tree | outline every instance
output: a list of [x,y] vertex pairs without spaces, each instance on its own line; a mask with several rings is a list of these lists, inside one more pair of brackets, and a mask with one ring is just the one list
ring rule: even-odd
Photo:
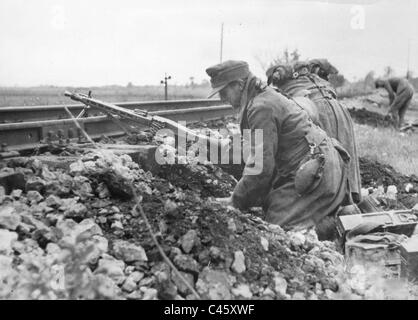
[[297,48],[295,48],[290,54],[288,48],[286,48],[281,55],[277,55],[270,63],[268,67],[269,68],[275,65],[281,64],[285,64],[294,63],[300,61],[300,56],[301,56]]
[[345,84],[346,80],[344,76],[341,74],[331,74],[329,77],[329,81],[335,89],[336,88],[341,87]]
[[386,66],[384,69],[384,77],[387,78],[392,77],[394,74],[394,69],[390,66]]
[[192,76],[190,77],[189,78],[190,82],[190,86],[193,88],[195,85],[194,81],[194,77]]
[[373,71],[369,71],[365,77],[364,80],[364,85],[365,89],[370,88],[374,88],[375,76],[375,72]]
[[301,56],[297,48],[296,48],[290,52],[288,48],[287,48],[283,50],[281,54],[278,54],[264,53],[260,55],[256,55],[255,58],[257,60],[264,71],[268,70],[271,66],[279,64],[285,64],[292,63],[300,61]]
[[292,62],[296,62],[299,61],[300,57],[300,53],[299,53],[297,48],[293,50],[291,54],[292,60]]
[[407,79],[412,79],[413,77],[413,71],[409,70],[408,69],[406,76]]

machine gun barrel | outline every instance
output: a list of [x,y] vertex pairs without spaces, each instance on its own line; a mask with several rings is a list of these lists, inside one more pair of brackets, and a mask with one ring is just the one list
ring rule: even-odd
[[229,148],[229,145],[223,141],[199,134],[192,130],[191,130],[184,126],[179,124],[175,121],[159,116],[148,115],[147,111],[140,110],[134,111],[95,99],[92,98],[88,95],[77,93],[73,93],[65,91],[64,95],[71,98],[71,99],[82,103],[89,107],[98,109],[107,114],[112,116],[116,115],[123,119],[133,121],[133,122],[148,126],[156,132],[160,129],[168,129],[172,131],[175,136],[181,136],[185,138],[187,136],[188,141],[199,141],[199,143],[212,144],[217,145],[221,148]]
[[100,110],[107,114],[116,115],[123,119],[130,120],[134,122],[149,126],[153,125],[152,124],[152,117],[143,116],[142,114],[146,115],[148,113],[145,111],[141,112],[141,114],[119,106],[101,101],[97,99],[94,99],[86,95],[77,93],[73,93],[66,91],[63,95],[70,97],[72,100],[80,102],[92,108],[95,108]]

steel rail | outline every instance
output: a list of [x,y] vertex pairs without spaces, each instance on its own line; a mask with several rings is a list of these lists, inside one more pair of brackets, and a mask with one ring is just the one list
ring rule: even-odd
[[[22,106],[0,107],[0,123],[9,123],[55,119],[63,119],[68,118],[68,114],[65,111],[62,105],[48,105],[46,106]],[[146,110],[152,112],[164,110],[172,110],[221,105],[220,100],[208,99],[197,99],[195,100],[179,100],[157,101],[142,101],[113,103],[117,105],[131,110],[138,109]],[[75,117],[83,110],[85,106],[81,104],[68,104],[67,107]],[[98,116],[103,114],[98,110],[88,109],[87,114],[89,116]]]
[[[0,124],[0,152],[19,151],[27,151],[47,145],[52,142],[61,143],[68,141],[80,140],[81,136],[71,119],[67,119],[51,120],[33,121],[13,123],[6,123]],[[233,108],[229,105],[223,105],[219,106],[186,108],[187,109],[163,110],[151,112],[148,114],[162,116],[177,121],[183,121],[189,123],[211,120],[233,115]],[[111,137],[122,136],[124,133],[116,123],[106,116],[94,116],[96,117],[79,118],[78,121],[84,130],[93,138],[98,138],[104,135]],[[146,127],[136,126],[140,129],[146,129]]]

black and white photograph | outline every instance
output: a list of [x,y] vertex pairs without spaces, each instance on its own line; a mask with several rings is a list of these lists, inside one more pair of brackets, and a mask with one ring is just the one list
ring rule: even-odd
[[250,318],[269,311],[264,306],[278,307],[278,300],[418,300],[418,41],[418,0],[393,1],[385,0],[86,0],[0,0],[0,300],[157,300],[153,314],[162,318],[212,318],[242,315]]

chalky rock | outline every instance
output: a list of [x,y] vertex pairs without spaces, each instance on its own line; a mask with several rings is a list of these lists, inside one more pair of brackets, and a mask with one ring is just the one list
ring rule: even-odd
[[325,262],[321,259],[315,256],[311,255],[310,255],[308,256],[307,256],[302,267],[303,270],[308,273],[312,273],[316,272],[321,271],[325,268]]
[[105,237],[98,235],[94,235],[91,237],[89,236],[86,240],[82,242],[82,247],[83,245],[86,249],[90,247],[90,251],[88,255],[87,257],[86,255],[86,260],[88,264],[95,265],[99,259],[103,254],[108,252],[108,241]]
[[302,247],[305,242],[306,238],[305,237],[301,232],[298,232],[291,234],[290,241],[291,245],[295,248]]
[[6,196],[6,192],[5,188],[1,185],[0,186],[0,202],[1,204],[1,199],[5,197]]
[[171,247],[170,250],[170,257],[172,260],[175,256],[183,254],[182,253],[181,249],[177,248],[179,247]]
[[95,276],[96,290],[97,290],[98,298],[115,299],[117,299],[119,295],[120,291],[120,290],[112,279],[104,274],[99,274]]
[[12,244],[12,249],[20,255],[20,257],[24,256],[26,254],[30,254],[31,257],[38,255],[43,255],[44,251],[41,249],[36,241],[28,238],[29,239],[25,239],[22,241],[14,241]]
[[149,287],[153,285],[154,285],[155,281],[155,277],[153,276],[149,277],[146,277],[140,280],[138,284],[141,287]]
[[177,288],[171,281],[167,280],[160,282],[158,282],[157,287],[158,294],[158,298],[164,300],[175,300],[176,296],[178,295]]
[[97,187],[96,189],[96,193],[97,193],[100,199],[106,198],[110,196],[110,192],[105,183],[101,182]]
[[10,193],[10,196],[15,199],[19,199],[22,195],[23,191],[20,189],[16,189],[14,190]]
[[228,231],[229,230],[234,233],[237,231],[237,227],[233,218],[229,218],[231,219],[228,219],[227,223],[228,227]]
[[27,192],[32,191],[37,191],[41,193],[45,188],[46,182],[46,181],[36,176],[32,176],[34,177],[31,177],[27,180],[25,188]]
[[193,274],[196,277],[199,273],[199,264],[192,257],[188,255],[180,254],[175,257],[173,263],[174,261],[175,266],[181,271],[182,271]]
[[410,183],[409,183],[405,185],[405,191],[408,193],[413,191],[414,189],[414,185]]
[[78,223],[71,219],[66,219],[57,222],[56,228],[62,232],[63,236],[62,240],[64,243],[73,244],[75,243],[77,239],[81,240],[83,239],[87,239],[96,235],[102,235],[103,233],[100,227],[91,219],[86,219],[82,221],[78,224]]
[[157,281],[157,282],[161,283],[170,280],[170,266],[165,263],[158,263],[152,267],[151,271],[154,275]]
[[158,291],[156,289],[144,287],[141,287],[140,290],[143,293],[142,300],[157,300],[158,295]]
[[[110,200],[98,199],[91,203],[91,207],[98,209],[102,209],[106,207],[108,207],[113,203]],[[99,214],[101,214],[100,212],[99,210]],[[105,212],[108,213],[108,211]]]
[[[137,283],[143,279],[144,277],[144,273],[139,271],[134,271],[130,274],[129,274],[128,278],[134,282]],[[126,270],[125,271],[126,273]]]
[[240,297],[247,299],[251,299],[253,295],[251,291],[249,286],[246,284],[240,284],[235,288],[234,288],[231,290],[234,295]]
[[270,298],[274,298],[275,296],[275,292],[271,289],[268,287],[262,292],[262,296],[268,297]]
[[169,216],[173,216],[177,215],[178,211],[178,207],[176,203],[174,201],[170,200],[166,200],[164,206],[164,210]]
[[31,190],[32,191],[28,191],[26,197],[31,204],[35,204],[38,203],[44,199],[42,195],[37,191]]
[[12,252],[12,248],[13,242],[15,242],[16,241],[18,237],[17,233],[8,231],[9,230],[0,229],[0,254],[6,254],[6,255]]
[[312,229],[313,230],[309,230],[305,235],[305,242],[303,246],[305,250],[309,251],[315,247],[319,241],[318,238],[317,233]]
[[223,260],[224,258],[221,251],[218,247],[214,246],[211,246],[209,249],[209,253],[210,257],[216,261],[219,260]]
[[127,277],[123,284],[122,289],[127,292],[130,293],[136,290],[137,288],[137,282],[139,281],[135,281],[134,277],[131,277],[131,275]]
[[93,194],[91,193],[93,192],[89,179],[83,176],[75,176],[73,180],[73,184],[72,189],[73,193],[77,195],[83,200],[90,198]]
[[234,254],[234,260],[232,265],[231,268],[233,271],[239,274],[245,272],[246,270],[245,261],[245,257],[243,252],[241,251],[236,251]]
[[[13,270],[12,265],[13,261],[13,257],[11,257],[0,254],[0,279],[4,278],[10,274],[11,274]],[[0,294],[1,292],[3,290],[0,290]]]
[[85,217],[88,211],[85,205],[81,203],[76,203],[75,205],[70,208],[64,211],[64,216],[67,218],[81,218]]
[[304,293],[299,291],[295,292],[292,296],[292,300],[306,300],[305,297]]
[[85,169],[84,163],[80,160],[77,161],[72,163],[71,163],[69,167],[69,172],[74,175],[82,173]]
[[63,202],[62,199],[55,195],[49,195],[45,200],[46,204],[50,207],[52,207],[57,208],[61,206]]
[[125,279],[124,268],[125,268],[125,264],[122,260],[118,260],[109,255],[103,255],[103,258],[98,261],[98,266],[96,270],[95,269],[95,274],[103,274],[105,275],[114,281],[118,285],[123,283]]
[[126,241],[121,240],[117,240],[113,242],[113,250],[115,254],[115,258],[116,257],[128,263],[133,262],[141,261],[145,262],[149,260],[148,259],[144,249],[141,246],[130,243]]
[[21,218],[18,214],[13,206],[9,205],[3,206],[5,205],[1,206],[0,207],[0,228],[4,228],[10,230],[16,230],[21,220]]
[[199,278],[196,284],[196,288],[198,293],[205,299],[218,300],[230,300],[232,297],[231,292],[232,286],[236,281],[234,277],[231,277],[226,273],[222,271],[216,271],[207,267],[199,274]]
[[[191,293],[190,289],[189,288],[176,272],[172,271],[171,274],[171,278],[174,283],[177,287],[178,292],[184,296],[185,296]],[[180,274],[183,278],[188,284],[193,289],[195,285],[193,276],[192,274],[179,271]]]
[[69,198],[61,199],[61,203],[59,207],[59,210],[64,212],[72,209],[78,202],[79,198],[77,197],[73,198]]
[[396,200],[396,195],[398,192],[397,187],[395,185],[391,185],[387,187],[387,193],[386,193],[388,198],[394,200]]
[[121,230],[123,230],[124,229],[123,224],[119,221],[114,221],[111,226],[112,229]]
[[192,251],[193,247],[199,243],[199,239],[196,230],[190,230],[182,237],[181,242],[181,246],[183,250],[185,253],[189,253]]
[[278,294],[282,296],[285,296],[286,294],[288,284],[287,283],[286,279],[283,278],[279,273],[275,273],[274,276],[273,280],[274,282],[274,291]]
[[143,295],[143,293],[139,290],[135,290],[137,291],[134,291],[124,296],[128,300],[141,300]]
[[267,239],[263,237],[260,237],[260,241],[264,251],[268,251],[269,249],[269,243]]

